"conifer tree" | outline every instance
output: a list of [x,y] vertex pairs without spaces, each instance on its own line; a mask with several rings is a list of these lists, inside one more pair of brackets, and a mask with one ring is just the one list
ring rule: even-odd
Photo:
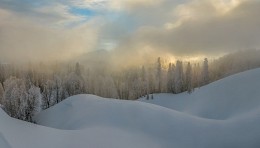
[[162,58],[158,57],[157,62],[157,76],[158,86],[158,90],[156,91],[161,92],[161,91],[162,87],[161,89],[162,85],[162,77],[161,73],[162,75],[162,70],[161,59]]
[[167,75],[167,92],[172,92],[172,88],[173,78],[172,74],[173,70],[172,72],[172,66],[170,62],[169,65]]
[[178,60],[176,63],[175,75],[174,79],[175,85],[175,92],[178,93],[182,92],[184,87],[183,86],[183,66],[182,62]]
[[202,84],[205,85],[209,83],[209,73],[208,64],[208,60],[209,59],[205,58],[203,64],[202,79]]
[[192,92],[192,68],[190,62],[188,62],[188,65],[187,65],[185,77],[186,87],[187,92],[190,93]]
[[0,105],[3,105],[3,100],[4,98],[3,99],[4,95],[4,89],[2,85],[2,83],[0,83]]

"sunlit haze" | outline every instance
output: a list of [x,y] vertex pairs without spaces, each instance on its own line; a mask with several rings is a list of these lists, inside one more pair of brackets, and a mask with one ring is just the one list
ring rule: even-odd
[[260,0],[0,0],[0,148],[260,148]]
[[259,19],[260,3],[258,0],[159,0],[155,1],[147,0],[57,0],[48,0],[44,1],[38,0],[28,0],[24,1],[16,0],[1,0],[0,5],[0,57],[2,62],[17,61],[59,61],[74,60],[79,57],[83,58],[85,54],[99,50],[105,50],[109,52],[111,57],[109,59],[114,63],[125,61],[128,59],[137,63],[152,60],[159,56],[164,56],[172,61],[179,59],[190,60],[200,60],[206,57],[215,57],[239,50],[258,49],[260,45],[259,39],[260,39]]

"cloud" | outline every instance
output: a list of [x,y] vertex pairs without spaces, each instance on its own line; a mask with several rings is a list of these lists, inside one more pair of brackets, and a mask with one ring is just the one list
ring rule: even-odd
[[72,14],[70,11],[71,8],[69,6],[62,4],[58,3],[54,3],[38,8],[34,8],[33,11],[39,14],[36,16],[41,18],[34,18],[34,20],[39,20],[43,23],[46,23],[58,25],[62,26],[72,24],[70,23],[75,23],[84,21],[86,19],[85,16],[77,15]]
[[98,30],[95,26],[96,24],[94,20],[88,22],[74,27],[68,28],[66,26],[62,27],[57,27],[56,25],[58,21],[64,19],[53,19],[53,22],[49,21],[49,25],[45,23],[38,22],[31,18],[21,17],[14,12],[6,10],[0,9],[0,50],[0,56],[1,60],[24,61],[43,61],[66,60],[76,56],[83,53],[90,51],[94,49],[96,45],[98,36]]
[[109,0],[68,0],[67,3],[76,7],[82,8],[86,8],[96,10],[100,10],[108,8],[107,6],[109,2]]
[[130,35],[125,39],[120,42],[120,44],[116,50],[120,53],[125,53],[135,55],[135,54],[160,53],[170,53],[175,56],[179,57],[186,56],[198,56],[202,55],[209,56],[218,55],[244,49],[260,48],[260,31],[259,27],[260,21],[258,17],[260,13],[260,2],[256,0],[249,1],[245,0],[196,0],[172,6],[170,0],[166,0],[154,7],[157,8],[160,13],[155,13],[158,11],[152,12],[150,8],[143,7],[134,9],[131,16],[142,20],[144,23],[140,26]]
[[213,56],[243,49],[259,48],[260,28],[259,30],[260,21],[257,19],[260,13],[260,2],[257,0],[160,0],[156,1],[146,0],[58,0],[35,1],[29,0],[24,1],[12,0],[5,0],[0,2],[0,47],[1,57],[9,58],[22,57],[28,57],[38,59],[38,57],[51,57],[54,59],[56,55],[62,54],[62,57],[68,58],[70,54],[79,54],[97,49],[109,49],[114,56],[115,60],[123,62],[129,59],[129,61],[146,61],[159,55],[167,55],[171,54],[177,57],[190,56]]

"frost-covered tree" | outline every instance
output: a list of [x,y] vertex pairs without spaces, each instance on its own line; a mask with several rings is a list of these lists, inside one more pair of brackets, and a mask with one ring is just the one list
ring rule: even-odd
[[3,103],[5,111],[12,117],[17,118],[22,120],[26,120],[26,115],[27,99],[28,95],[27,95],[25,83],[23,79],[19,79],[14,77],[11,77],[5,81],[4,84],[5,91],[4,95],[4,99]]
[[71,73],[70,73],[66,79],[65,84],[65,88],[68,95],[69,96],[71,96],[84,93],[85,92],[84,81],[82,77],[80,76],[79,76],[73,72]]
[[155,78],[156,80],[153,69],[151,68],[149,68],[148,71],[148,93],[151,94],[149,93],[154,93],[155,91]]
[[141,95],[144,96],[148,94],[148,83],[147,78],[148,80],[146,70],[144,66],[142,66],[141,75]]
[[192,67],[189,61],[186,69],[185,77],[186,89],[188,93],[191,93],[193,88],[192,81]]
[[172,92],[173,77],[173,74],[172,65],[170,62],[169,65],[167,75],[167,92]]
[[200,65],[199,63],[195,64],[194,63],[193,72],[192,82],[193,81],[192,83],[194,88],[199,87],[200,87],[200,81],[201,77],[199,76],[201,76],[201,72]]
[[[115,85],[114,86],[113,80],[110,76],[106,76],[104,79],[104,85],[105,83],[104,88],[105,86],[104,93],[104,97],[112,98],[116,98],[118,97]],[[108,86],[110,87],[107,87]]]
[[64,88],[63,87],[62,80],[59,76],[55,75],[53,79],[53,83],[54,83],[53,87],[54,95],[55,102],[58,103],[64,99],[65,99],[63,95]]
[[179,93],[183,91],[183,65],[181,61],[177,61],[176,64],[174,79],[175,89],[175,93]]
[[209,59],[205,58],[203,63],[203,67],[202,71],[203,69],[202,74],[202,84],[205,85],[209,83],[209,73],[208,64],[208,60]]
[[51,80],[47,80],[47,81],[44,85],[44,89],[42,93],[42,108],[45,109],[46,109],[52,106],[55,102],[53,98],[54,87],[55,83]]
[[[93,94],[104,97],[111,98],[118,98],[117,91],[112,78],[110,76],[106,76],[101,74],[98,74],[98,76],[94,77],[95,81],[94,82],[94,92]],[[91,91],[90,93],[92,93]],[[108,86],[110,87],[107,87]]]
[[158,57],[157,62],[157,81],[158,85],[157,89],[159,89],[156,91],[161,92],[162,87],[161,89],[162,85],[162,70],[161,59],[162,58]]
[[81,67],[78,62],[77,64],[76,62],[75,70],[69,73],[69,75],[65,78],[64,89],[65,89],[68,96],[74,96],[72,95],[82,94],[86,92],[85,86],[85,82],[82,76],[82,72]]
[[2,85],[2,83],[0,83],[0,105],[3,105],[4,93],[4,89]]
[[176,93],[175,88],[175,72],[176,68],[174,64],[172,64],[171,67],[172,72],[170,73],[172,74],[171,79],[172,79],[171,88],[172,93]]
[[1,64],[0,62],[0,83],[2,83],[2,86],[4,82],[8,76],[8,69],[6,64]]
[[5,89],[4,96],[3,105],[6,112],[12,117],[28,121],[32,121],[32,116],[40,109],[40,105],[41,95],[40,90],[38,87],[32,86],[28,89],[26,89],[26,83],[24,79],[19,79],[15,77],[11,77],[5,81],[4,84]]
[[141,87],[141,83],[140,79],[136,78],[131,78],[133,79],[128,82],[130,86],[131,89],[129,89],[129,99],[139,99],[137,98],[141,97],[141,93],[142,89]]
[[27,104],[25,108],[26,116],[26,120],[32,122],[32,118],[35,114],[39,112],[41,108],[41,97],[40,88],[35,86],[31,86],[31,87],[28,91],[28,93]]
[[76,75],[81,76],[81,68],[79,63],[77,62],[75,67],[75,71]]

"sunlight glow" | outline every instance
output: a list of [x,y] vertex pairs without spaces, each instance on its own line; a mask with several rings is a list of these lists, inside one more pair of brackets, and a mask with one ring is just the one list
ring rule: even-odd
[[238,6],[241,2],[240,0],[214,0],[213,3],[213,4],[218,11],[219,12],[223,14],[227,13],[234,8]]
[[175,64],[177,60],[180,60],[184,62],[188,62],[195,63],[203,61],[203,59],[207,56],[202,55],[196,56],[188,56],[176,57],[170,54],[171,55],[166,56],[166,57],[169,62],[170,63],[171,63]]

